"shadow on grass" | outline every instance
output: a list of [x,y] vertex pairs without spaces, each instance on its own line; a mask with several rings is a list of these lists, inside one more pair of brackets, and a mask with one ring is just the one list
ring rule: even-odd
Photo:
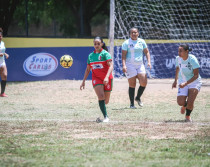
[[186,121],[184,120],[167,120],[163,122],[167,123],[186,123]]
[[129,110],[127,109],[131,110],[135,110],[142,109],[142,107],[131,108],[129,107],[125,107],[123,108],[112,108],[112,110]]

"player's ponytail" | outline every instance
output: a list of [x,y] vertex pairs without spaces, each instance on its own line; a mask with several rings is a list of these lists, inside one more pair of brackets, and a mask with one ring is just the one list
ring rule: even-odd
[[188,49],[189,52],[192,51],[192,47],[191,49],[188,44],[181,44],[180,47],[182,47],[186,52]]
[[102,42],[100,43],[104,43],[103,44],[102,48],[107,51],[108,51],[108,49],[105,43],[101,37],[98,36],[94,38],[94,41],[98,39]]
[[107,51],[108,51],[108,49],[104,41],[103,44],[102,48]]

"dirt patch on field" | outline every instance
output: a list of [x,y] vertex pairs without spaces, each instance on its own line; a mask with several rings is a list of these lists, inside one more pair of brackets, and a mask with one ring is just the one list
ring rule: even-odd
[[[142,98],[146,107],[137,111],[129,111],[124,108],[129,106],[128,91],[128,83],[126,79],[115,79],[113,90],[111,94],[110,104],[107,107],[111,116],[111,120],[108,124],[102,123],[97,123],[93,120],[97,118],[96,114],[101,115],[95,93],[92,87],[91,81],[86,81],[86,88],[80,92],[79,88],[81,81],[68,80],[62,81],[36,82],[13,84],[8,85],[7,90],[10,100],[4,99],[0,102],[4,108],[0,123],[0,134],[16,135],[20,134],[31,135],[38,135],[44,133],[54,134],[65,133],[68,138],[83,139],[90,139],[107,138],[111,139],[118,138],[137,137],[139,136],[151,139],[167,139],[172,138],[177,139],[181,139],[198,135],[209,135],[209,125],[202,125],[202,122],[210,121],[208,116],[209,102],[208,98],[210,93],[210,80],[204,80],[204,85],[196,100],[200,106],[204,106],[201,114],[194,115],[198,123],[185,123],[181,121],[173,122],[164,122],[165,118],[174,119],[177,115],[172,115],[173,112],[170,109],[170,104],[177,107],[176,100],[177,89],[170,88],[174,79],[150,79]],[[38,123],[34,123],[37,119],[41,119]],[[162,102],[167,107],[163,108]],[[59,120],[49,120],[54,118]],[[203,129],[207,129],[204,133]],[[162,114],[160,118],[157,117]],[[151,108],[146,106],[152,106]],[[152,115],[153,117],[148,117]]]
[[[65,137],[71,139],[113,139],[133,137],[141,137],[149,139],[184,139],[198,135],[201,136],[205,136],[210,135],[210,128],[207,128],[210,124],[191,123],[179,122],[174,123],[160,122],[143,122],[133,121],[121,122],[111,121],[108,123],[98,123],[91,121],[69,121],[61,122],[63,121],[30,121],[22,122],[20,126],[8,126],[7,129],[2,129],[6,127],[1,124],[0,129],[0,134],[9,136],[12,135],[34,135],[49,134],[56,135],[65,134]],[[28,127],[27,126],[28,124],[32,124]]]
[[182,139],[190,137],[197,135],[205,135],[202,130],[202,126],[191,123],[147,123],[139,122],[130,123],[132,122],[124,123],[114,123],[110,122],[109,124],[101,124],[85,122],[83,123],[79,122],[81,123],[69,124],[65,124],[64,126],[60,126],[60,131],[66,131],[64,132],[71,130],[71,131],[68,136],[71,138],[83,139],[87,138],[88,139],[107,138],[112,139],[118,138],[137,137],[143,137],[151,139]]

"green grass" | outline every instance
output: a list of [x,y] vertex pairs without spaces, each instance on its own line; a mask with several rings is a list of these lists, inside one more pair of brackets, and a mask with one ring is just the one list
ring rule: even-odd
[[209,166],[209,157],[207,154],[209,151],[209,138],[203,137],[204,138],[197,137],[194,139],[177,140],[173,139],[161,140],[149,140],[142,137],[137,137],[117,139],[105,139],[101,138],[97,139],[81,139],[77,140],[65,137],[69,133],[55,133],[49,134],[50,131],[37,135],[23,135],[7,136],[9,137],[0,136],[4,138],[1,144],[1,165],[4,166],[74,166]]
[[70,166],[125,166],[180,167],[210,167],[210,119],[209,115],[210,107],[210,92],[209,87],[204,87],[197,98],[192,116],[194,123],[189,124],[183,122],[184,116],[179,113],[179,108],[176,103],[176,90],[170,90],[170,84],[164,85],[165,89],[157,87],[157,84],[149,84],[145,92],[143,99],[145,106],[136,110],[132,110],[128,109],[129,104],[127,92],[127,81],[121,80],[115,82],[109,105],[106,107],[111,121],[107,124],[97,123],[95,121],[97,117],[101,116],[97,102],[96,96],[92,88],[90,81],[87,81],[85,90],[81,91],[79,89],[80,81],[54,81],[9,83],[5,92],[10,96],[7,98],[0,98],[0,166],[59,166],[63,167]]

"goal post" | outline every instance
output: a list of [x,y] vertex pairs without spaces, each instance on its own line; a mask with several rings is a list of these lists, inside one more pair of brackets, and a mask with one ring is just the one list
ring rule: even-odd
[[178,54],[178,46],[182,43],[188,43],[193,50],[191,53],[195,55],[198,59],[201,67],[200,70],[201,76],[208,78],[210,77],[210,12],[210,4],[208,0],[164,0],[166,1],[158,0],[110,0],[110,32],[109,36],[110,44],[110,52],[113,56],[114,70],[114,76],[119,78],[124,77],[122,71],[121,46],[124,41],[129,38],[129,29],[133,27],[137,27],[140,33],[139,37],[145,40],[149,49],[151,57],[152,69],[146,68],[146,58],[144,55],[144,61],[147,73],[148,76],[152,78],[173,78],[175,71],[175,58]]
[[112,57],[114,57],[114,29],[115,21],[114,17],[115,5],[115,0],[110,0],[110,21],[109,36],[109,43],[110,47],[109,51]]

